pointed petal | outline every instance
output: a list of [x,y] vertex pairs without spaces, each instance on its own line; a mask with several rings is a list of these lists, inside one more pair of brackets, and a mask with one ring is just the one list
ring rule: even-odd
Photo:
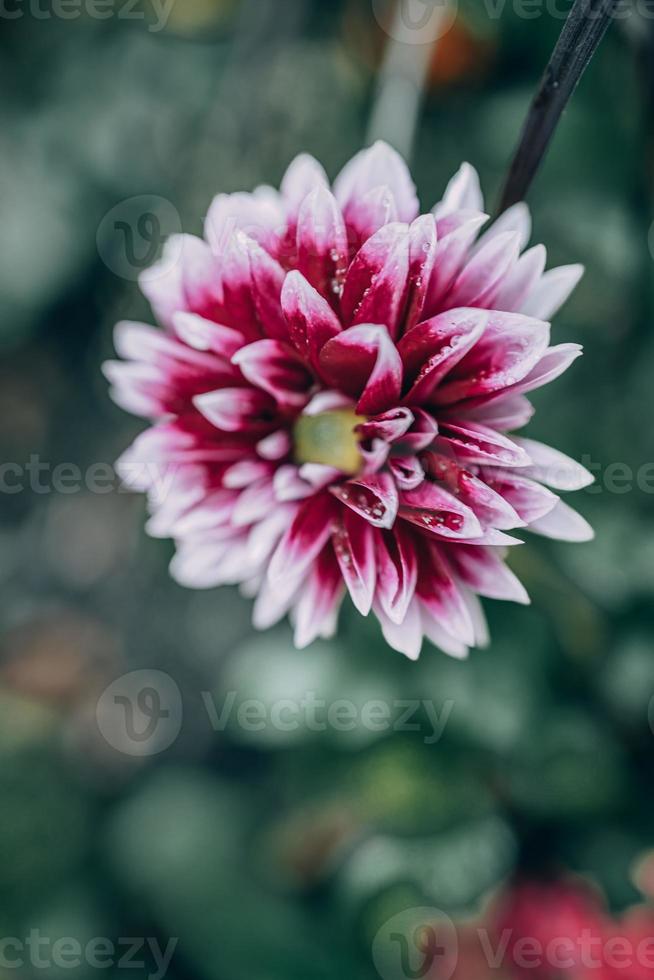
[[496,488],[488,478],[485,470],[482,478],[477,477],[450,458],[433,452],[429,452],[424,455],[422,461],[430,480],[435,481],[473,511],[483,526],[489,525],[502,530],[510,530],[524,525],[525,521],[509,499],[503,496],[500,488]]
[[451,411],[461,420],[476,421],[499,431],[511,431],[523,427],[530,421],[534,414],[534,409],[530,402],[523,396],[519,394],[503,394],[490,399],[480,399],[477,403],[474,399],[468,406],[458,405]]
[[484,477],[489,486],[493,489],[510,504],[525,523],[529,525],[543,517],[554,509],[559,498],[545,487],[538,483],[512,471],[498,471],[484,471]]
[[420,549],[420,567],[416,592],[421,602],[434,620],[439,623],[446,632],[466,646],[474,645],[474,630],[469,611],[442,551],[437,545],[428,542]]
[[338,303],[349,257],[346,228],[339,207],[331,192],[319,185],[305,200],[300,210],[297,229],[298,270],[318,292],[334,306]]
[[283,536],[272,557],[268,573],[268,579],[274,588],[284,591],[284,581],[300,579],[324,547],[331,534],[338,508],[332,497],[326,493],[320,493],[301,503],[295,518]]
[[537,245],[523,254],[506,276],[494,300],[494,306],[499,310],[520,312],[526,299],[542,276],[546,262],[546,251],[543,245]]
[[566,371],[571,364],[584,352],[580,345],[572,343],[567,343],[554,346],[546,350],[538,362],[521,382],[512,387],[511,390],[516,393],[523,393],[535,390],[555,380]]
[[281,193],[287,212],[288,220],[291,225],[296,225],[301,207],[308,195],[318,187],[329,190],[329,182],[323,167],[316,159],[308,154],[304,153],[296,157],[289,166],[281,182]]
[[584,274],[584,267],[580,265],[570,265],[553,269],[545,273],[532,291],[523,305],[522,310],[526,314],[546,320],[551,319],[562,307],[576,287]]
[[335,626],[335,616],[342,600],[344,589],[339,567],[331,547],[326,547],[321,553],[315,562],[294,606],[292,617],[295,626],[294,637],[295,646],[299,649],[303,649],[318,638],[332,636]]
[[448,293],[463,266],[479,230],[488,219],[487,215],[474,211],[464,211],[437,221],[437,241],[434,266],[428,288],[423,317],[428,317],[442,310]]
[[414,489],[421,484],[425,477],[425,473],[423,468],[416,456],[395,456],[390,458],[389,463],[389,469],[394,479],[396,484],[400,490],[409,490]]
[[397,335],[405,309],[407,294],[407,280],[409,269],[409,237],[406,225],[395,223],[385,226],[364,244],[353,260],[348,270],[344,285],[341,306],[343,320],[346,325],[365,323],[380,323],[386,326],[391,336]]
[[380,439],[390,443],[396,442],[406,434],[414,422],[414,415],[408,408],[400,407],[378,415],[357,427],[357,431],[362,441],[365,440]]
[[225,388],[197,396],[192,401],[202,415],[218,428],[225,432],[239,432],[269,427],[275,408],[274,400],[263,391],[251,388]]
[[407,166],[401,156],[386,143],[379,141],[371,147],[358,153],[344,168],[333,185],[336,197],[349,223],[351,211],[356,209],[357,204],[369,191],[382,186],[388,187],[393,195],[400,220],[410,223],[418,214],[418,203],[415,186],[412,180]]
[[546,515],[530,525],[530,530],[549,538],[573,542],[586,542],[594,539],[594,532],[591,526],[583,517],[562,501],[559,500],[555,508]]
[[463,544],[448,549],[448,557],[460,579],[478,594],[488,598],[511,601],[526,605],[530,604],[530,599],[524,587],[502,559],[498,551],[489,548],[467,546]]
[[481,248],[491,240],[503,234],[514,232],[518,235],[519,250],[522,251],[527,245],[531,237],[532,223],[529,208],[524,202],[519,202],[508,209],[500,215],[490,228],[480,239],[477,245],[477,249]]
[[392,192],[388,186],[380,186],[367,192],[360,201],[353,201],[348,211],[348,229],[350,241],[350,250],[356,253],[365,242],[385,225],[399,220],[396,203]]
[[398,505],[398,492],[394,481],[388,472],[368,475],[331,487],[330,492],[339,500],[374,526],[381,528],[391,528],[396,520]]
[[550,331],[549,324],[517,314],[490,311],[483,334],[471,350],[454,368],[445,382],[434,394],[437,404],[452,404],[466,399],[497,392],[512,386],[523,379],[541,359],[548,346]]
[[281,459],[288,455],[292,448],[291,438],[287,430],[279,430],[266,437],[257,443],[256,449],[259,455],[265,459],[276,461]]
[[411,385],[405,400],[408,404],[423,403],[431,397],[440,383],[479,341],[485,331],[489,318],[488,312],[471,309],[450,310],[417,325],[403,336],[397,346],[404,365],[406,378]]
[[401,392],[402,380],[402,363],[398,352],[385,326],[363,324],[347,329],[324,346],[320,356],[320,365],[322,373],[329,383],[353,397],[358,398],[357,413],[364,415],[373,415],[381,413],[397,404]]
[[514,266],[519,254],[519,237],[517,233],[510,232],[494,237],[473,254],[457,278],[447,297],[447,304],[452,307],[469,307],[490,308],[509,270]]
[[236,352],[243,344],[243,337],[240,332],[194,314],[185,312],[178,312],[173,315],[173,324],[176,335],[186,344],[198,351],[209,351],[229,361]]
[[573,491],[585,488],[593,483],[595,479],[592,473],[580,464],[559,451],[537,441],[516,436],[515,441],[529,456],[533,464],[521,471],[521,475],[525,475],[557,490],[566,491]]
[[303,358],[309,361],[315,369],[319,369],[319,355],[326,342],[339,334],[342,328],[338,319],[328,303],[299,271],[292,271],[287,275],[282,292],[281,301],[289,332],[290,339]]
[[252,193],[239,192],[230,194],[221,194],[215,197],[208,211],[205,221],[205,235],[213,253],[220,258],[224,252],[231,237],[238,231],[242,231],[272,255],[276,255],[280,237],[285,227],[285,214],[279,194],[271,188],[263,187]]
[[403,623],[415,593],[418,577],[418,565],[414,537],[407,528],[399,524],[394,531],[375,535],[378,573],[376,595],[382,610],[391,621],[399,625]]
[[473,210],[482,211],[484,206],[478,173],[469,163],[463,163],[458,171],[448,184],[442,201],[434,209],[437,217],[441,218],[458,210]]
[[379,602],[375,602],[374,611],[380,623],[384,638],[391,648],[403,654],[413,661],[418,660],[421,652],[423,637],[420,605],[417,600],[410,604],[403,622],[399,625],[391,620],[382,609]]
[[232,361],[241,371],[244,377],[253,385],[271,395],[282,410],[301,408],[306,404],[314,380],[291,348],[277,339],[264,339],[242,347],[234,356]]
[[421,320],[427,297],[436,259],[437,238],[436,225],[433,215],[423,215],[412,223],[409,230],[409,266],[407,283],[408,287],[404,331],[408,330]]
[[416,489],[401,492],[399,514],[401,518],[439,537],[459,540],[474,539],[482,535],[483,529],[474,511],[448,491],[437,484],[425,479]]
[[375,532],[368,521],[361,518],[349,509],[344,509],[334,528],[332,542],[342,575],[355,607],[364,616],[368,615],[372,606],[377,576],[374,536]]
[[525,467],[529,465],[531,460],[524,447],[519,444],[517,439],[512,439],[480,423],[468,422],[464,425],[457,424],[447,421],[442,424],[439,435],[435,443],[436,447],[446,445],[465,464],[489,465],[503,467],[512,466]]

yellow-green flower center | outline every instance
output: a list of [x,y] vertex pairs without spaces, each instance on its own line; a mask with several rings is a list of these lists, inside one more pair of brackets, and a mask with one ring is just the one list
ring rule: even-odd
[[339,409],[311,415],[301,415],[294,426],[294,448],[296,463],[317,463],[336,468],[349,475],[355,475],[360,471],[363,461],[359,446],[359,436],[355,430],[357,426],[367,421],[365,417],[358,416],[352,409]]

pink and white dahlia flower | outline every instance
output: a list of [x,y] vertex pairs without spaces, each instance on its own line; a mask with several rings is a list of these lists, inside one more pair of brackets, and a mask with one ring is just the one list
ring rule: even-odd
[[160,263],[142,277],[142,286],[163,328],[125,321],[116,327],[115,346],[123,360],[105,365],[115,399],[123,408],[154,421],[118,463],[124,480],[150,494],[150,534],[175,538],[177,549],[170,569],[177,582],[197,589],[238,583],[246,595],[255,597],[254,624],[265,629],[290,612],[298,647],[333,634],[345,591],[363,616],[373,611],[390,646],[415,659],[425,637],[458,658],[487,638],[478,596],[529,602],[523,587],[503,562],[508,547],[520,542],[506,532],[526,528],[549,537],[578,541],[592,537],[590,526],[552,491],[580,489],[593,479],[580,465],[538,442],[511,434],[528,423],[533,410],[525,395],[559,376],[581,352],[577,344],[550,345],[549,319],[570,294],[583,272],[577,265],[545,271],[545,247],[526,248],[531,222],[525,204],[512,208],[479,237],[486,220],[476,171],[464,164],[433,211],[420,216],[415,187],[403,159],[382,142],[355,156],[331,187],[321,166],[306,154],[293,161],[278,192],[270,187],[215,198],[207,214],[204,240],[183,234],[169,240]]

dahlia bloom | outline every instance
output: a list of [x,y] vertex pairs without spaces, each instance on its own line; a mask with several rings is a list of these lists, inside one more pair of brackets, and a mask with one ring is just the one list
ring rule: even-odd
[[544,271],[546,254],[542,245],[524,251],[531,233],[527,206],[516,205],[479,237],[486,221],[477,173],[465,163],[432,213],[420,215],[414,184],[401,157],[380,142],[352,159],[331,187],[320,164],[304,154],[291,163],[279,192],[269,187],[215,198],[206,217],[204,240],[183,234],[168,241],[161,261],[142,277],[142,287],[163,329],[131,322],[117,324],[114,344],[122,360],[105,366],[118,405],[154,421],[119,462],[119,473],[131,486],[149,492],[151,535],[175,538],[177,550],[170,569],[177,582],[196,589],[234,583],[255,598],[254,626],[267,628],[290,612],[298,647],[333,634],[345,591],[363,616],[375,612],[388,644],[412,658],[418,657],[424,635],[453,657],[485,642],[486,630],[478,596],[529,602],[524,589],[504,563],[507,548],[521,542],[507,531],[524,528],[549,537],[578,541],[591,537],[590,526],[552,491],[585,487],[593,478],[579,464],[535,441],[514,435],[533,415],[526,394],[558,377],[581,352],[577,344],[550,345],[549,320],[581,278],[581,266]]

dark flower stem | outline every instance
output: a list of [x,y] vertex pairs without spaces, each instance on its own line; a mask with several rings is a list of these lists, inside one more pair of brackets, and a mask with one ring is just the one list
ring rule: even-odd
[[608,27],[620,0],[575,0],[530,108],[516,153],[513,159],[501,198],[500,213],[516,202],[524,199],[544,158],[562,113],[601,41]]

